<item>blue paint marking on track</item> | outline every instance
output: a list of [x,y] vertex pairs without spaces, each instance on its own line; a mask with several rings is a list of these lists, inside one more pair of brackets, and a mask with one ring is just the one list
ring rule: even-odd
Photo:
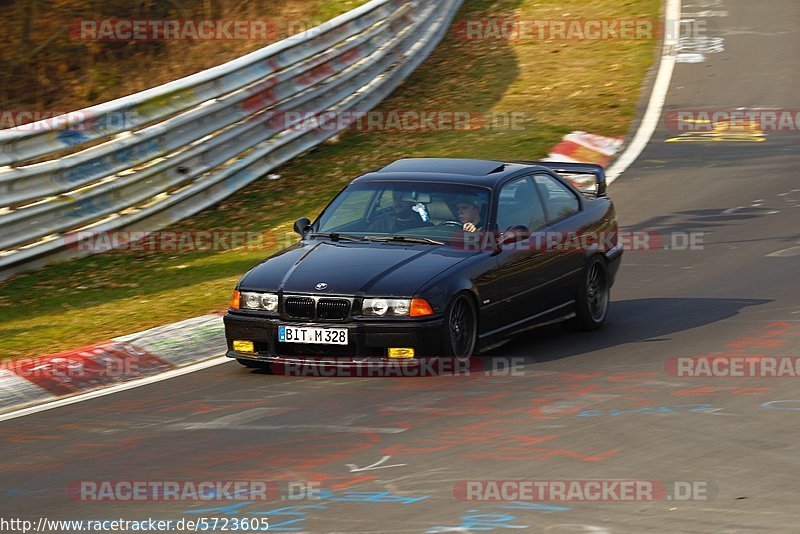
[[[800,400],[774,400],[776,401],[771,401],[761,404],[761,407],[766,408],[771,410],[788,411],[800,411]],[[794,406],[776,406],[777,403],[794,403]]]

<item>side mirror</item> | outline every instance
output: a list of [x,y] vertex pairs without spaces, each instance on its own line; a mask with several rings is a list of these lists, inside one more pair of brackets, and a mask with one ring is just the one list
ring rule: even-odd
[[306,230],[311,226],[311,222],[308,218],[304,217],[295,221],[294,226],[294,231],[300,235],[304,237]]

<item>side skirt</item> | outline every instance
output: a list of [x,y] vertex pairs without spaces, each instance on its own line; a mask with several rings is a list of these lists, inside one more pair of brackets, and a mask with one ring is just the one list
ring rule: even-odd
[[[577,316],[574,310],[575,300],[571,300],[565,303],[499,329],[479,335],[478,344],[478,348],[481,353],[498,347],[510,341],[511,337],[539,327],[545,326],[562,322]],[[564,308],[571,307],[570,312],[564,313]]]

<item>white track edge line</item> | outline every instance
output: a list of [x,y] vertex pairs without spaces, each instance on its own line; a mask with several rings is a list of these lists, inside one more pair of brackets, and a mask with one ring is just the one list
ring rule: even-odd
[[664,48],[657,76],[644,117],[633,139],[620,157],[616,160],[607,173],[607,183],[611,184],[635,162],[649,143],[657,127],[667,96],[676,62],[676,47],[680,32],[681,0],[667,0]]

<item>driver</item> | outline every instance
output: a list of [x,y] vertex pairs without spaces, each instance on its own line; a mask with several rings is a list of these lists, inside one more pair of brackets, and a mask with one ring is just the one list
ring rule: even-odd
[[481,220],[482,214],[481,204],[477,196],[471,195],[463,195],[458,197],[455,204],[459,220],[463,225],[464,232],[476,232],[483,224]]
[[394,234],[402,231],[425,226],[432,224],[424,220],[419,211],[415,211],[415,202],[410,199],[411,193],[408,191],[396,190],[392,193],[392,211],[375,220],[369,227],[369,231]]

